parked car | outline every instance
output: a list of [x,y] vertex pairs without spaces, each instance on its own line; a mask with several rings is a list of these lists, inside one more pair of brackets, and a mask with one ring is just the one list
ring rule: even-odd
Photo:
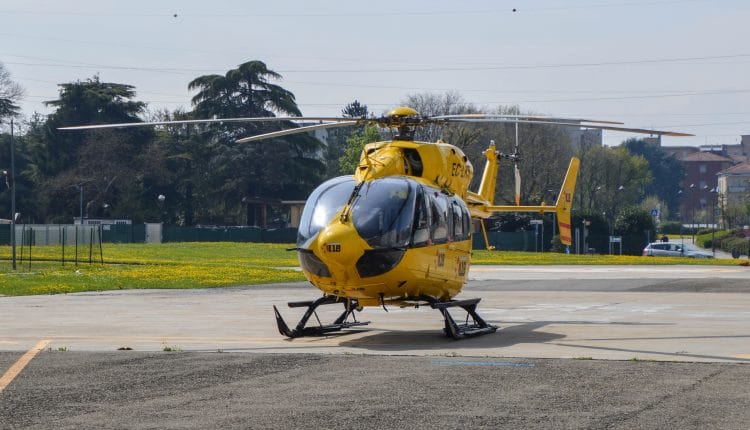
[[664,256],[677,257],[700,258],[713,258],[712,254],[704,251],[691,244],[685,244],[678,242],[654,242],[647,245],[643,250],[642,256]]

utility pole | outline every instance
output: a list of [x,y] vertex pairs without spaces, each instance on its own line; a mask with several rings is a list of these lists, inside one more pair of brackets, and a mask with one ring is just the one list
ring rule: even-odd
[[15,154],[14,131],[14,122],[12,117],[10,121],[11,137],[10,141],[11,151],[11,166],[10,171],[11,193],[11,236],[12,258],[12,266],[13,270],[17,270],[16,259],[16,216],[15,193]]

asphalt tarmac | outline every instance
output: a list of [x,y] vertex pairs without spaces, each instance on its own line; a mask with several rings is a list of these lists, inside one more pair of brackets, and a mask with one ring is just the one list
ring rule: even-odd
[[[744,429],[750,421],[749,366],[736,364],[621,361],[514,359],[432,356],[396,356],[321,354],[171,353],[116,352],[100,353],[44,351],[0,396],[0,428],[254,428],[346,429],[523,428],[600,428],[605,429],[662,428],[703,428]],[[0,353],[0,358],[7,363],[13,353]]]
[[[206,290],[126,291],[31,297],[0,297],[0,377],[25,353],[44,340],[43,349],[0,391],[0,428],[436,428],[746,428],[750,418],[750,293],[750,269],[737,266],[527,267],[479,266],[471,269],[471,281],[460,297],[482,297],[479,313],[500,329],[494,334],[457,342],[443,337],[440,313],[430,309],[368,308],[357,317],[372,320],[364,329],[323,337],[286,340],[277,333],[271,308],[275,303],[291,325],[295,324],[300,310],[286,308],[284,302],[316,297],[318,292],[304,283]],[[319,312],[322,320],[334,318],[341,310],[328,308]]]

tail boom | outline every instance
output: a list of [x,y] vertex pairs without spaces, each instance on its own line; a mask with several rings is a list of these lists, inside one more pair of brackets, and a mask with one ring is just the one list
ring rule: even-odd
[[495,212],[536,212],[542,214],[550,212],[555,212],[560,235],[560,240],[565,245],[572,245],[571,220],[571,212],[576,182],[580,163],[579,159],[574,157],[571,160],[555,205],[519,206],[521,205],[495,205],[489,204],[492,200],[482,193],[476,194],[470,193],[467,200],[472,216],[483,219],[488,217]]

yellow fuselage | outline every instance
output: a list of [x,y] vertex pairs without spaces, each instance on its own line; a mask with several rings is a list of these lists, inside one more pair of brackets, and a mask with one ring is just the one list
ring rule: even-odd
[[[410,141],[369,143],[364,149],[358,169],[340,194],[348,199],[334,212],[324,207],[327,184],[323,184],[309,198],[302,223],[315,223],[317,215],[325,213],[326,223],[299,242],[301,267],[312,284],[328,295],[356,299],[361,306],[374,306],[427,296],[443,301],[451,299],[461,291],[469,269],[471,249],[471,221],[469,210],[464,201],[474,168],[460,149],[444,143],[422,143]],[[397,227],[389,228],[389,224],[403,223],[403,219],[376,213],[395,210],[412,211],[407,239]],[[374,224],[379,233],[367,235]],[[389,183],[392,190],[384,185],[377,190],[376,185]],[[346,186],[357,187],[351,193]]]
[[[320,259],[329,266],[331,277],[322,277],[310,272],[305,273],[310,282],[325,293],[344,298],[356,298],[362,306],[378,306],[383,301],[395,301],[427,295],[443,301],[452,298],[460,292],[466,280],[470,262],[471,244],[469,240],[406,249],[403,256],[394,268],[382,274],[371,277],[361,277],[356,268],[355,263],[362,255],[365,248],[358,236],[352,234],[347,238],[322,235],[317,244]],[[332,239],[341,244],[341,249],[353,249],[351,253],[327,252],[325,243]]]

